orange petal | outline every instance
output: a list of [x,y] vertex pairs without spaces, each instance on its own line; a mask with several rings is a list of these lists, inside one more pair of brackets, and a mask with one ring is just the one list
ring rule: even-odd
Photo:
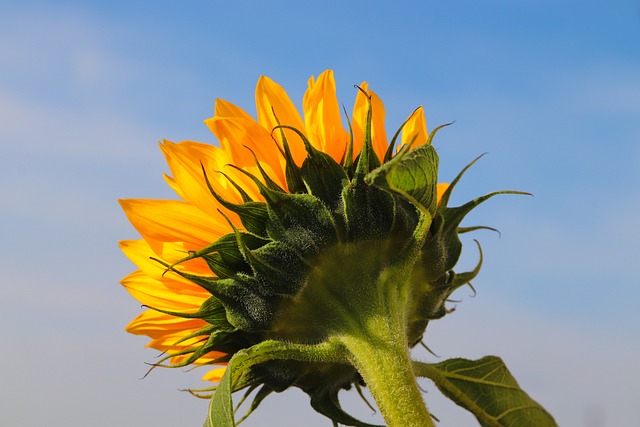
[[129,220],[139,233],[146,239],[164,242],[184,242],[198,249],[206,246],[229,232],[229,225],[225,222],[217,220],[203,212],[198,208],[185,202],[170,200],[124,199],[119,201]]
[[147,306],[170,311],[179,311],[194,312],[198,310],[203,302],[211,295],[203,289],[200,289],[197,295],[192,294],[193,288],[175,286],[176,282],[169,280],[159,280],[151,277],[138,270],[122,279],[121,283],[130,294],[139,302]]
[[[382,161],[388,147],[388,141],[386,136],[385,121],[385,112],[384,105],[379,97],[373,91],[369,91],[367,83],[363,82],[360,87],[371,96],[372,120],[371,132],[372,134],[372,144],[375,152],[380,160]],[[369,106],[365,95],[360,91],[358,91],[353,111],[353,123],[352,123],[354,138],[354,158],[359,152],[363,143],[367,115]]]
[[349,139],[349,135],[342,126],[342,117],[336,94],[336,86],[333,73],[330,69],[320,74],[316,83],[311,77],[308,83],[308,88],[303,99],[303,105],[307,135],[313,146],[328,154],[338,162],[344,157]]
[[407,121],[402,130],[402,136],[401,140],[403,145],[413,141],[412,147],[416,147],[425,144],[428,139],[428,135],[423,107],[421,106],[417,109],[416,109]]
[[252,117],[241,108],[227,101],[220,99],[216,99],[214,109],[214,116],[221,117],[238,117],[247,119],[252,120]]
[[242,118],[214,117],[205,121],[206,124],[220,141],[221,146],[226,152],[230,153],[233,160],[233,164],[241,168],[256,165],[253,156],[247,147],[254,152],[257,158],[263,166],[267,165],[271,167],[275,175],[270,177],[281,186],[286,186],[283,164],[284,160],[276,147],[276,143],[267,130],[255,121]]
[[213,369],[207,372],[202,378],[202,380],[216,382],[222,381],[221,380],[223,376],[226,371],[226,367],[222,367],[222,368]]
[[172,346],[181,338],[190,334],[207,325],[205,321],[201,319],[185,319],[151,310],[146,310],[139,315],[125,327],[127,332],[137,335],[145,335],[157,341],[155,346]]
[[439,204],[443,195],[447,189],[450,185],[451,184],[445,183],[438,183],[437,186],[437,203]]
[[217,211],[221,207],[210,192],[206,184],[203,167],[207,173],[208,178],[217,193],[226,200],[235,203],[240,203],[241,199],[238,193],[233,189],[228,181],[221,175],[214,172],[222,169],[225,164],[232,162],[230,156],[218,147],[194,142],[183,142],[176,144],[166,140],[160,146],[164,154],[173,176],[173,182],[180,188],[177,192],[184,200],[198,207],[204,212],[222,220]]
[[[120,248],[127,257],[141,270],[147,275],[158,280],[170,279],[180,283],[190,289],[199,289],[199,286],[181,276],[173,271],[169,271],[159,263],[151,258],[152,257],[161,259],[165,262],[170,264],[178,261],[186,256],[188,252],[183,245],[175,243],[161,243],[154,245],[159,247],[158,251],[153,250],[151,245],[146,240],[127,240],[119,242]],[[213,277],[205,262],[201,259],[194,259],[175,266],[173,269],[187,273],[209,276]]]
[[[278,130],[273,131],[278,124],[290,126],[297,129],[305,134],[305,126],[299,113],[283,88],[268,77],[261,76],[256,87],[256,104],[258,116],[258,122],[277,139],[282,147],[282,132]],[[306,152],[303,144],[299,136],[293,130],[283,129],[284,133],[293,156],[295,162],[300,166],[306,157]]]

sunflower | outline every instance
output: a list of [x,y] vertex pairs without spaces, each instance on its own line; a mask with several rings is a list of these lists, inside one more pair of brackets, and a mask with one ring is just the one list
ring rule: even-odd
[[207,425],[235,425],[230,394],[243,389],[256,393],[249,413],[269,394],[297,386],[309,395],[313,408],[340,424],[366,426],[342,410],[338,400],[339,390],[368,386],[386,421],[391,425],[433,426],[414,378],[418,374],[434,378],[432,366],[411,361],[410,349],[422,341],[428,322],[447,314],[445,304],[451,293],[476,277],[483,257],[473,271],[457,274],[453,269],[462,251],[458,234],[483,227],[459,228],[460,221],[477,205],[499,192],[491,193],[454,208],[448,207],[449,195],[468,166],[449,184],[437,184],[438,157],[430,142],[441,126],[428,133],[423,107],[417,108],[389,141],[385,128],[385,111],[381,99],[363,83],[358,88],[353,111],[344,119],[338,103],[333,72],[327,71],[308,81],[301,116],[283,88],[267,77],[260,77],[256,90],[257,121],[236,105],[216,99],[214,116],[205,122],[219,142],[219,147],[190,141],[160,143],[171,173],[164,178],[180,200],[121,199],[122,209],[143,239],[120,242],[121,250],[139,268],[120,282],[146,309],[127,326],[126,331],[152,339],[147,345],[166,354],[157,366],[209,366],[204,378],[215,382]]

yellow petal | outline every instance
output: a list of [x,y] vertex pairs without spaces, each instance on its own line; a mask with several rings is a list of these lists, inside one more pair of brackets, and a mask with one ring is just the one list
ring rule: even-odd
[[184,194],[182,190],[174,178],[166,174],[163,174],[163,177],[172,190],[183,200],[187,200],[188,195]]
[[194,206],[181,201],[167,200],[123,199],[119,201],[129,220],[139,233],[146,239],[154,240],[162,242],[183,242],[193,246],[193,249],[200,249],[215,241],[220,237],[229,232],[229,225],[221,221],[217,221]]
[[234,165],[242,168],[256,164],[252,154],[247,148],[254,152],[257,158],[263,166],[268,165],[275,173],[270,178],[283,187],[286,186],[283,164],[284,160],[276,147],[276,143],[266,129],[253,120],[242,118],[213,117],[204,121],[220,142],[222,149],[231,154]]
[[205,321],[201,319],[185,319],[151,310],[146,310],[139,315],[125,327],[127,332],[137,335],[145,335],[157,341],[153,348],[164,346],[170,346],[174,345],[176,341],[190,334],[207,325]]
[[229,155],[218,147],[192,142],[183,142],[176,144],[165,140],[160,146],[164,154],[172,174],[173,182],[180,188],[177,192],[183,199],[201,210],[214,217],[220,222],[226,222],[217,212],[221,207],[210,192],[206,184],[203,167],[207,173],[208,178],[216,192],[226,200],[235,203],[240,203],[241,199],[238,193],[231,186],[227,179],[215,172],[223,168],[225,164],[232,161]]
[[247,119],[252,120],[252,117],[241,108],[227,101],[220,99],[216,99],[215,102],[214,112],[214,116],[221,117],[238,117]]
[[125,288],[136,300],[145,305],[151,307],[165,310],[183,312],[196,312],[200,305],[211,295],[202,288],[195,296],[193,293],[194,288],[190,287],[186,287],[176,286],[177,282],[170,280],[159,280],[151,277],[138,270],[122,279],[121,283]]
[[202,378],[202,380],[207,381],[217,382],[221,381],[221,380],[223,376],[226,371],[226,367],[222,367],[222,368],[213,369],[207,372]]
[[[156,244],[151,244],[145,240],[126,240],[119,242],[119,246],[127,258],[131,261],[141,270],[147,275],[158,280],[170,279],[174,281],[179,282],[188,289],[199,289],[197,285],[181,276],[173,271],[169,271],[159,263],[151,258],[151,257],[160,259],[169,264],[175,263],[186,256],[188,252],[182,244],[176,243],[170,243],[156,242]],[[204,261],[201,259],[194,259],[175,266],[174,269],[182,272],[206,276],[214,277]],[[159,250],[154,250],[152,246],[156,246]]]
[[[282,147],[282,132],[279,130],[272,131],[279,124],[293,127],[305,134],[305,126],[299,113],[283,88],[268,77],[261,76],[256,87],[256,104],[258,116],[258,121],[267,131],[272,132],[273,136],[277,139]],[[296,164],[301,165],[306,157],[306,152],[303,144],[300,138],[294,131],[285,129],[284,133]]]
[[308,138],[314,147],[328,154],[338,162],[344,157],[349,139],[349,135],[342,125],[342,116],[337,98],[335,81],[331,69],[321,73],[316,82],[311,78],[306,92],[303,99],[303,107]]
[[450,185],[451,184],[445,183],[438,183],[437,186],[437,203],[439,204],[443,195],[447,189]]
[[[375,152],[380,160],[382,161],[388,147],[388,142],[384,123],[386,115],[383,102],[373,91],[369,91],[367,83],[363,82],[360,87],[371,96],[372,120],[371,132],[372,134],[372,144]],[[359,152],[363,143],[367,114],[369,106],[366,96],[360,91],[358,91],[353,111],[353,123],[352,123],[354,139],[354,158]]]
[[425,144],[428,139],[428,135],[423,107],[421,106],[417,109],[416,109],[407,121],[402,130],[402,136],[401,140],[403,145],[413,141],[412,147],[416,147]]
[[[202,356],[192,363],[196,365],[203,365],[207,364],[211,365],[213,361],[227,355],[227,353],[212,351]],[[180,363],[187,359],[190,355],[177,355],[171,358],[171,363],[176,364]],[[174,353],[173,349],[169,349],[169,353]],[[220,365],[224,363],[216,363],[213,365]]]

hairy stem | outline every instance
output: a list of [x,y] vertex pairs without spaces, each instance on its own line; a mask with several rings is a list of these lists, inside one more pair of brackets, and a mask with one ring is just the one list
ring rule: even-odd
[[348,357],[363,377],[386,422],[389,427],[433,427],[434,424],[424,402],[416,381],[409,352],[402,334],[396,333],[394,327],[381,328],[376,330],[376,337],[351,336],[340,336],[340,341],[346,348],[348,352]]

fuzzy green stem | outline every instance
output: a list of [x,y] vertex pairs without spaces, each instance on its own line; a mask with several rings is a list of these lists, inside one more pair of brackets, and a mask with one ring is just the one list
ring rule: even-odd
[[389,427],[433,427],[434,424],[423,400],[412,369],[412,364],[409,352],[401,334],[394,333],[393,328],[383,328],[376,330],[376,337],[342,336],[340,340],[347,350],[351,361],[362,376],[370,390],[386,422]]

